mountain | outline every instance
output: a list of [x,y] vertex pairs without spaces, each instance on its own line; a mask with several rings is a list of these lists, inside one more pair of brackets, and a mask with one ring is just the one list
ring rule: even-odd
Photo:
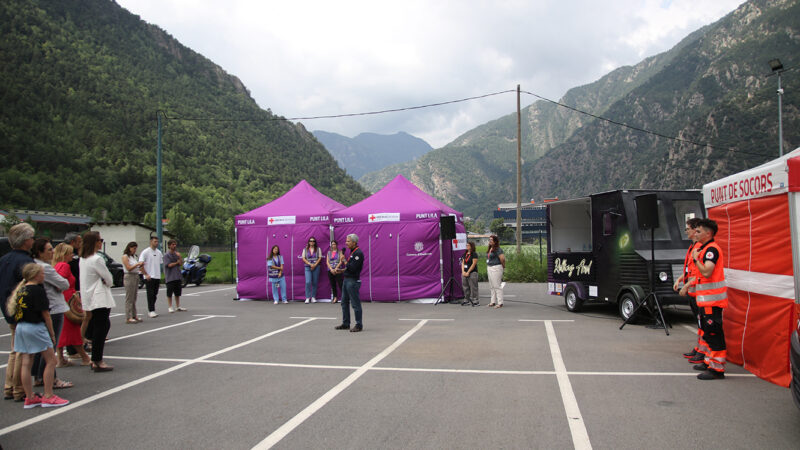
[[219,234],[231,229],[232,217],[272,200],[303,179],[341,203],[352,204],[369,194],[341,169],[320,143],[302,126],[259,108],[241,81],[201,55],[182,45],[165,31],[140,19],[110,0],[5,0],[0,5],[0,98],[3,108],[0,118],[0,147],[4,159],[0,171],[0,204],[4,207],[82,213],[109,220],[142,220],[148,213],[153,222],[156,196],[157,112],[163,119],[163,180],[164,210],[189,216],[204,233],[207,240],[223,240]]
[[[800,63],[800,3],[787,0],[759,0],[747,2],[715,23],[695,31],[667,52],[647,58],[635,66],[620,67],[591,84],[569,90],[558,102],[573,109],[540,100],[522,110],[523,202],[546,197],[566,198],[612,189],[657,188],[669,189],[700,188],[702,184],[777,157],[777,81],[769,75],[768,60],[779,56],[787,69]],[[470,216],[487,216],[499,203],[516,200],[516,112],[470,130],[441,149],[437,149],[412,162],[396,165],[361,177],[360,182],[371,191],[399,172],[433,195]],[[800,77],[795,69],[782,76],[784,148],[793,149],[800,144]],[[675,141],[594,118],[590,114],[681,140]],[[707,143],[711,146],[694,146],[686,141]]]
[[404,132],[399,132],[392,135],[384,135],[372,133],[362,133],[353,138],[349,138],[339,134],[322,131],[312,131],[313,135],[320,141],[342,167],[354,178],[358,178],[368,172],[379,170],[387,166],[416,159],[433,149],[427,142]]

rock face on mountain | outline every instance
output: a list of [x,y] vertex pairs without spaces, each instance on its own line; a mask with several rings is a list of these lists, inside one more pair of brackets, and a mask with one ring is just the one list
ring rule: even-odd
[[348,174],[357,179],[366,173],[379,170],[385,167],[395,164],[413,160],[433,149],[428,143],[421,139],[404,132],[399,132],[392,135],[384,135],[373,133],[362,133],[353,138],[349,138],[340,134],[321,131],[313,131],[314,136],[319,140]]
[[[768,60],[779,57],[787,68],[800,64],[800,3],[786,0],[759,0],[747,2],[719,21],[694,32],[669,51],[646,59],[635,66],[618,68],[592,84],[571,89],[559,102],[563,107],[541,99],[522,110],[523,202],[546,197],[567,198],[610,189],[659,188],[700,188],[702,184],[778,156],[776,79],[769,76]],[[489,215],[498,203],[516,200],[516,114],[510,114],[469,131],[441,149],[434,150],[415,161],[393,166],[361,178],[360,182],[371,191],[399,172],[433,195],[471,216]],[[784,149],[793,149],[800,144],[800,71],[790,70],[781,77],[785,93],[783,99]]]
[[0,170],[0,205],[7,208],[36,209],[83,213],[112,220],[141,220],[155,209],[156,180],[157,113],[162,117],[164,211],[188,213],[203,230],[230,228],[232,217],[276,198],[304,178],[325,194],[347,205],[364,198],[368,193],[340,168],[326,150],[305,128],[259,108],[241,81],[201,55],[179,43],[164,30],[144,22],[112,1],[6,0],[0,3],[0,96],[4,108],[0,119],[0,137],[3,159]]

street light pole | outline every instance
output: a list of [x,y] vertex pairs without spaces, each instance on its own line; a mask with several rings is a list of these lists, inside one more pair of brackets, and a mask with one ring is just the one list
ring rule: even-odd
[[520,84],[517,87],[517,195],[516,218],[516,254],[520,255],[521,251],[522,232],[521,227],[521,120],[520,97]]
[[777,91],[778,97],[778,108],[779,128],[778,132],[779,142],[779,156],[783,156],[783,142],[782,119],[782,96],[784,92],[781,86],[781,73],[786,70],[778,58],[768,61],[773,74],[777,75],[778,83],[778,87]]
[[783,141],[782,118],[782,100],[783,90],[781,86],[781,71],[777,72],[778,87],[777,91],[778,97],[779,135],[779,156],[783,156]]

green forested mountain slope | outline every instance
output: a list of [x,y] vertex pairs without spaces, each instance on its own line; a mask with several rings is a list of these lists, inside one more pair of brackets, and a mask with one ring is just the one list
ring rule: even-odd
[[[621,188],[696,188],[708,181],[760,163],[777,154],[777,105],[775,77],[767,78],[769,58],[780,57],[786,67],[797,65],[800,52],[798,1],[762,0],[748,2],[721,20],[692,33],[670,51],[646,59],[635,66],[619,68],[591,84],[569,90],[560,103],[637,127],[719,147],[714,150],[680,144],[608,123],[541,100],[522,110],[523,200],[555,197],[566,198],[601,190]],[[471,130],[443,148],[432,151],[415,162],[396,165],[364,176],[359,181],[371,191],[399,172],[440,199],[474,217],[491,214],[497,203],[516,200],[516,114],[511,114]],[[800,71],[795,70],[784,73],[784,138],[787,149],[800,144],[798,102]],[[733,146],[733,151],[721,150]]]
[[[767,61],[778,56],[786,67],[796,67],[800,61],[800,3],[793,1],[749,1],[707,29],[703,36],[684,48],[665,68],[609,108],[604,115],[617,121],[691,141],[711,144],[705,147],[666,139],[599,122],[589,124],[542,158],[525,165],[526,184],[532,196],[554,195],[572,196],[615,188],[700,188],[703,184],[778,157],[777,79],[764,76],[770,72]],[[783,104],[784,151],[789,152],[800,144],[800,70],[784,72],[782,83],[785,91]]]
[[353,138],[349,138],[339,134],[319,130],[311,132],[325,147],[343,168],[352,176],[357,179],[366,173],[378,170],[393,164],[409,161],[419,157],[432,150],[431,146],[424,140],[404,132],[400,132],[390,135],[385,135],[373,133],[361,133]]
[[[241,82],[201,55],[184,46],[158,27],[149,25],[109,0],[6,0],[0,3],[0,80],[0,144],[4,161],[0,168],[0,203],[3,207],[52,210],[91,214],[95,218],[140,220],[155,208],[157,110],[165,111],[168,118],[163,125],[163,177],[164,209],[191,214],[196,222],[213,230],[236,215],[273,199],[304,178],[325,194],[348,205],[368,194],[338,167],[335,161],[302,125],[296,125],[258,107]],[[224,120],[181,120],[177,118],[215,118]]]

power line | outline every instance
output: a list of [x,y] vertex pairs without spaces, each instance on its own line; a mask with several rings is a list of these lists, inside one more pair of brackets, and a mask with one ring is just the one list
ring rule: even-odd
[[342,118],[359,116],[374,115],[389,113],[406,111],[441,106],[475,100],[503,94],[507,93],[516,92],[516,90],[507,90],[503,91],[460,99],[415,106],[365,112],[315,116],[283,118],[285,117],[277,117],[265,119],[222,119],[211,117],[184,118],[179,116],[175,117],[169,117],[165,115],[166,118],[172,120],[195,121],[210,121],[233,122],[255,122],[278,121],[313,120],[319,119]]
[[[310,120],[340,118],[385,114],[406,111],[435,107],[481,99],[508,93],[515,93],[517,90],[506,90],[497,92],[447,101],[433,103],[422,105],[373,111],[327,115],[296,117],[287,118],[283,117],[259,118],[261,119],[233,118],[168,116],[166,112],[160,111],[167,120],[191,121],[240,122],[256,122],[289,121]],[[762,153],[750,152],[730,146],[726,147],[720,147],[709,144],[672,136],[658,132],[620,122],[567,105],[528,91],[519,91],[541,100],[576,112],[609,123],[643,133],[686,144],[713,149],[723,149],[731,152],[763,157],[770,156]]]
[[725,148],[713,146],[707,143],[702,143],[690,140],[672,136],[638,127],[590,113],[568,105],[552,100],[528,91],[520,91],[524,93],[553,104],[594,118],[606,122],[636,131],[652,135],[679,142],[701,147],[707,147],[713,149],[725,149],[732,152],[764,157],[770,156],[760,153],[750,152],[732,147]]

